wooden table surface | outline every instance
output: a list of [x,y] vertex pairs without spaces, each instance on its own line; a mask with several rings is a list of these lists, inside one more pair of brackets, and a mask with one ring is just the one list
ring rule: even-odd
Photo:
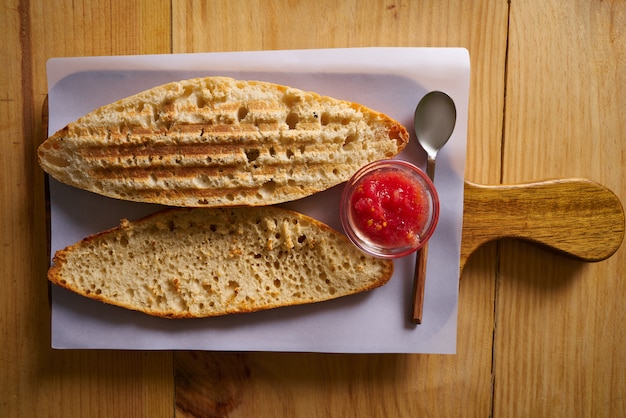
[[175,0],[4,0],[0,18],[3,35],[0,78],[0,339],[0,417],[168,417],[393,417],[398,416],[475,417],[626,417],[626,244],[605,262],[582,263],[522,242],[503,241],[487,244],[472,255],[463,273],[460,288],[457,355],[344,355],[265,353],[58,351],[50,349],[44,180],[34,152],[44,137],[41,109],[47,93],[45,63],[50,57],[373,46],[460,46],[468,49],[472,60],[467,179],[482,184],[514,183],[555,178],[584,177],[604,184],[626,202],[626,6],[623,0],[470,1],[348,0],[241,0],[182,1]]

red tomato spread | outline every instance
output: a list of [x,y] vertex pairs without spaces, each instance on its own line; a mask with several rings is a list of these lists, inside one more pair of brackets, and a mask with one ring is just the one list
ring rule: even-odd
[[419,234],[423,231],[429,215],[429,202],[427,192],[417,180],[408,177],[397,171],[383,171],[381,172],[374,172],[364,177],[356,187],[351,199],[352,216],[356,228],[372,242],[385,247],[411,245],[420,241]]

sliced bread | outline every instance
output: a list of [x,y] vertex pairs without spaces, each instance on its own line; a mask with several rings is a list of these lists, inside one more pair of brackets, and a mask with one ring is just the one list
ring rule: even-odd
[[50,281],[84,296],[111,304],[157,316],[172,318],[205,317],[256,311],[284,306],[318,302],[369,290],[387,283],[393,272],[393,262],[367,256],[350,243],[345,236],[322,223],[304,215],[278,207],[269,206],[257,208],[180,208],[168,209],[134,222],[123,220],[120,226],[89,237],[56,253],[48,275]]

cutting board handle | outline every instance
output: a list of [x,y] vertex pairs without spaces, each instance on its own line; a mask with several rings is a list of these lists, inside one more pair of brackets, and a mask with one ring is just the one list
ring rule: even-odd
[[461,261],[462,268],[470,254],[481,245],[489,241],[502,238],[514,238],[521,239],[542,245],[583,261],[599,261],[610,257],[620,246],[624,237],[625,223],[623,206],[617,196],[607,188],[595,182],[585,179],[574,178],[513,185],[480,185],[465,181],[465,191]]

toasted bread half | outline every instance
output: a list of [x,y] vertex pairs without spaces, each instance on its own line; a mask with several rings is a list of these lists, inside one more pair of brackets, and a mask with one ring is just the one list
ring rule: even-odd
[[44,170],[59,181],[76,187],[119,199],[188,207],[259,206],[299,199],[346,181],[360,167],[374,160],[393,157],[406,146],[410,136],[401,124],[387,116],[358,104],[284,86],[258,81],[241,81],[224,77],[208,77],[175,82],[156,87],[97,109],[65,127],[46,140],[38,149],[39,163]]

